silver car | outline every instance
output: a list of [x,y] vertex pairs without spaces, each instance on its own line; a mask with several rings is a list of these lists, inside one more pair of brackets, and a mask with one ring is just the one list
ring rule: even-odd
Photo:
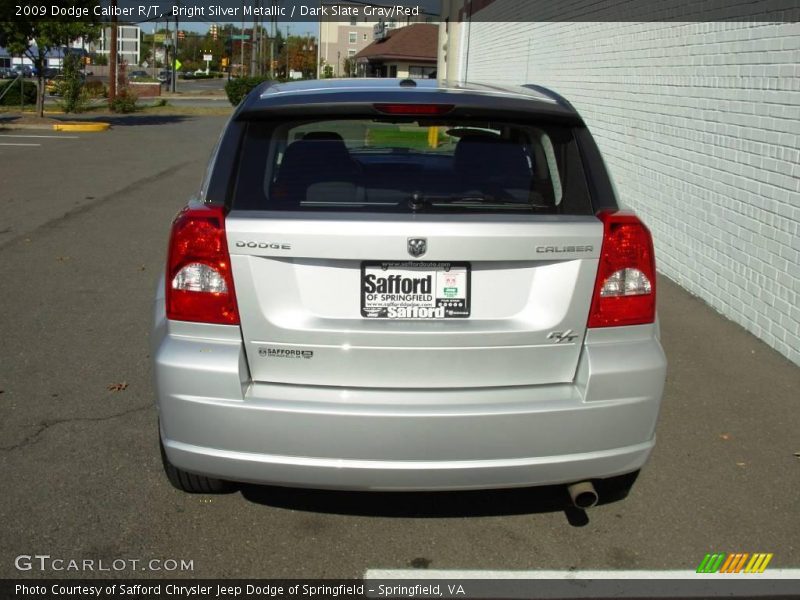
[[173,222],[165,273],[156,297],[153,358],[163,462],[171,483],[188,492],[221,492],[235,482],[349,490],[459,490],[565,484],[577,507],[624,495],[653,448],[666,367],[656,316],[656,271],[651,233],[634,214],[619,209],[611,180],[590,133],[571,104],[551,91],[534,85],[511,89],[486,86],[445,87],[430,80],[361,79],[264,84],[246,97],[228,123],[210,161],[201,190]]

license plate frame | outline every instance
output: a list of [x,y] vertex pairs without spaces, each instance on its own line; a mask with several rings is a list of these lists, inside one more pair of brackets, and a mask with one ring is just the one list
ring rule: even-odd
[[371,319],[409,320],[418,321],[459,319],[469,318],[471,313],[471,265],[467,262],[443,261],[363,261],[361,265],[360,288],[361,317]]

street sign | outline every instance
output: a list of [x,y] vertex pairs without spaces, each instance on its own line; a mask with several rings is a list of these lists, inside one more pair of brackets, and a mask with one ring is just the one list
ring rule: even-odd
[[246,40],[250,39],[250,35],[244,34],[235,34],[230,36],[231,39],[236,40]]
[[158,43],[163,43],[166,39],[166,35],[163,33],[155,33],[153,37],[154,37],[154,41]]
[[213,61],[212,54],[204,54],[204,56],[203,60],[206,61]]

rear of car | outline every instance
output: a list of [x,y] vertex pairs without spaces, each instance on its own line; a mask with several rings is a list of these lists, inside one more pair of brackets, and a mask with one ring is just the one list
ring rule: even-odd
[[188,491],[214,491],[229,481],[321,488],[371,490],[451,490],[631,480],[653,448],[666,364],[659,341],[655,309],[655,263],[650,233],[635,215],[620,211],[599,152],[582,120],[566,102],[543,89],[439,88],[435,82],[341,81],[265,86],[255,91],[237,109],[218,144],[200,194],[174,221],[165,276],[158,292],[153,342],[162,453],[171,482]]

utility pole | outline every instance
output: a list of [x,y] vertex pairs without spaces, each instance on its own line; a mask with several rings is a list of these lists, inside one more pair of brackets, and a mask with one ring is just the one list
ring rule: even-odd
[[165,56],[165,69],[170,76],[170,78],[167,83],[166,91],[170,91],[172,76],[171,62],[169,59],[172,46],[172,40],[169,23],[169,18],[165,16],[165,29],[166,29],[164,42]]
[[[172,79],[171,83],[172,93],[176,92],[176,88],[177,72],[176,64],[178,57],[178,37],[179,20],[177,12],[175,15],[175,28],[174,51],[174,57],[172,63]],[[175,3],[180,7],[180,2]]]
[[117,0],[112,0],[111,4],[112,12],[109,53],[109,90],[108,97],[110,106],[113,103],[117,94],[117,18],[116,14]]
[[266,27],[265,27],[263,18],[262,16],[261,23],[259,29],[259,75],[263,75],[266,74],[265,66],[266,46]]
[[[275,66],[274,59],[275,61],[275,43],[276,31],[277,17],[275,16],[275,12],[273,9],[270,21],[270,78],[274,80],[275,78],[274,66]],[[277,6],[275,0],[271,0],[273,7]]]
[[[253,76],[257,75],[256,71],[257,53],[256,55],[258,35],[257,34],[258,16],[254,16],[253,21],[250,38],[251,46],[251,52],[249,70],[249,76],[253,77]],[[261,3],[257,1],[256,6]]]
[[232,73],[233,65],[233,27],[232,23],[229,23],[228,28],[228,40],[229,44],[226,44],[226,50],[229,50],[227,70],[228,72],[228,81],[230,81]]
[[289,26],[287,23],[286,30],[287,32],[285,44],[286,44],[286,80],[289,81],[290,77],[290,57],[289,34]]

